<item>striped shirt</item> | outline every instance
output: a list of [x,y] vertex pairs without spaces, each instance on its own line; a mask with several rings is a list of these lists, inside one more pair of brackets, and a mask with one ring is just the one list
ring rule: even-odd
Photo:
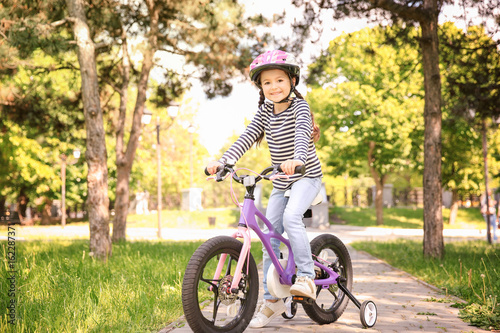
[[259,109],[257,113],[242,135],[237,140],[223,155],[220,161],[224,163],[229,160],[236,161],[240,159],[247,150],[249,150],[256,141],[260,134],[264,132],[270,151],[272,165],[277,165],[281,164],[287,160],[300,160],[305,164],[306,172],[303,176],[299,174],[292,175],[287,179],[279,179],[273,180],[273,185],[276,189],[283,190],[289,189],[292,183],[303,177],[315,178],[322,177],[321,165],[317,156],[312,134],[313,128],[309,105],[305,100],[295,98],[287,109],[276,115],[272,112],[274,108],[272,103],[264,103]]

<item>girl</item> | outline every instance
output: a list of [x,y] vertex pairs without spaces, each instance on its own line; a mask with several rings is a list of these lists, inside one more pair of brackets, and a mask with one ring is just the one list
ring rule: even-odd
[[[260,55],[250,64],[250,78],[260,90],[259,108],[254,118],[239,138],[219,160],[211,162],[207,165],[207,171],[213,175],[219,166],[229,160],[236,161],[255,143],[259,145],[265,135],[269,146],[272,164],[280,166],[289,179],[277,179],[273,181],[273,189],[269,199],[266,216],[279,233],[286,231],[291,244],[297,267],[297,278],[290,290],[291,294],[316,299],[316,288],[313,281],[315,275],[310,246],[302,217],[320,190],[322,174],[320,162],[317,156],[314,143],[319,137],[319,129],[314,123],[312,114],[307,103],[295,88],[300,78],[300,69],[292,55],[280,50],[273,50]],[[267,287],[267,273],[272,262],[265,248],[263,248],[264,302],[248,327],[257,328],[265,326],[274,318],[282,314],[285,310],[284,302],[270,294]],[[295,166],[305,165],[306,169],[305,175],[294,174]],[[279,240],[272,238],[273,251],[279,257]],[[290,197],[285,197],[285,191],[291,189]]]

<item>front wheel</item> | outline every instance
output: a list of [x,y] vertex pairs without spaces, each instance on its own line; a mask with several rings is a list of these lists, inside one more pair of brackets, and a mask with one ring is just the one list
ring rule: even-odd
[[[351,259],[348,250],[341,240],[335,236],[330,234],[324,234],[314,238],[311,242],[311,251],[313,255],[313,260],[331,268],[335,272],[340,275],[339,280],[348,290],[352,290],[353,279],[353,275]],[[335,283],[325,288],[321,286],[317,286],[317,299],[311,304],[302,304],[306,313],[311,319],[320,324],[328,324],[336,321],[343,313],[348,304],[349,298]],[[315,265],[316,278],[327,278],[327,273]]]
[[[214,332],[243,332],[248,325],[255,311],[258,296],[259,280],[257,267],[251,253],[243,268],[242,278],[240,281],[237,293],[226,292],[232,283],[242,246],[241,242],[231,237],[225,236],[218,236],[203,243],[193,254],[186,268],[182,288],[182,301],[184,313],[187,321],[193,332],[207,333]],[[227,255],[220,276],[215,277],[215,272],[220,260],[223,255]]]

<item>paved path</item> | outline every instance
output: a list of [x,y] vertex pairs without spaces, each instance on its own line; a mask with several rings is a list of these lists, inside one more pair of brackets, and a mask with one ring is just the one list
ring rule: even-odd
[[[300,305],[296,315],[292,320],[286,320],[280,316],[272,321],[269,325],[261,329],[246,329],[247,333],[256,332],[362,332],[445,332],[450,333],[473,332],[488,332],[481,329],[470,326],[458,318],[458,310],[450,307],[451,303],[432,302],[431,300],[442,300],[447,298],[434,287],[424,284],[405,272],[400,271],[365,253],[357,251],[349,247],[349,251],[352,257],[354,276],[353,292],[356,298],[361,302],[368,300],[375,302],[378,310],[378,318],[375,326],[370,329],[363,329],[360,320],[359,309],[350,301],[347,309],[337,322],[327,325],[319,325],[309,319]],[[180,333],[193,332],[182,318],[161,331],[161,333],[171,332]],[[260,293],[264,292],[261,287]]]
[[[327,325],[319,325],[309,319],[300,305],[296,315],[292,320],[286,320],[280,316],[272,321],[267,327],[260,329],[247,329],[246,332],[385,332],[446,332],[451,333],[474,332],[488,332],[469,325],[458,318],[458,310],[449,306],[457,299],[446,298],[436,287],[428,285],[408,274],[396,269],[382,261],[366,253],[357,251],[348,245],[353,264],[354,278],[353,292],[356,298],[361,302],[368,300],[374,301],[378,309],[378,321],[372,329],[363,329],[360,320],[359,310],[351,301],[344,313],[337,322]],[[410,238],[422,238],[422,230],[408,230],[352,227],[346,226],[332,226],[331,230],[315,230],[308,227],[310,240],[320,233],[331,232],[338,236],[347,244],[356,240],[394,239],[403,237]],[[485,239],[484,231],[462,230],[445,230],[445,241],[465,239]],[[176,322],[165,328],[161,332],[183,333],[192,332],[183,317]],[[431,301],[446,299],[448,303]],[[259,300],[264,291],[261,286]],[[261,280],[263,272],[260,268]]]
[[[423,239],[423,229],[397,229],[370,227],[359,227],[343,225],[332,225],[328,230],[321,230],[307,227],[309,238],[311,239],[322,233],[328,232],[333,233],[341,239],[346,245],[357,240],[378,240],[382,239],[386,240],[400,238],[406,238]],[[68,225],[63,228],[60,226],[23,226],[15,225],[16,231],[16,238],[20,240],[35,237],[49,240],[55,237],[72,238],[83,238],[88,239],[89,235],[89,230],[88,226],[75,225]],[[229,229],[162,228],[162,239],[167,240],[204,240],[219,235],[230,235],[234,232],[234,228]],[[486,231],[481,229],[444,229],[443,234],[446,241],[466,239],[486,239]],[[157,228],[141,228],[127,227],[127,240],[157,240]],[[0,235],[0,240],[6,240],[8,235]],[[252,237],[256,238],[255,233]]]
[[[474,332],[488,332],[466,324],[458,318],[458,310],[450,307],[451,303],[433,302],[429,300],[442,300],[446,298],[439,290],[420,281],[405,272],[400,271],[365,253],[357,251],[348,246],[352,258],[354,274],[353,294],[361,301],[371,300],[376,303],[378,310],[378,321],[372,329],[363,329],[360,322],[358,309],[351,301],[344,313],[336,323],[320,326],[308,318],[300,305],[295,317],[288,321],[279,316],[264,329],[247,329],[247,332],[393,332],[445,332],[449,333]],[[307,229],[310,240],[321,233],[330,232],[338,236],[347,244],[357,240],[373,240],[403,238],[422,239],[422,230],[353,227],[341,225],[336,225],[327,230]],[[68,225],[63,229],[59,226],[37,227],[24,227],[16,226],[18,239],[34,235],[43,239],[51,239],[55,236],[88,238],[88,227]],[[164,240],[188,240],[207,239],[217,235],[230,235],[234,229],[210,229],[206,230],[184,229],[162,229]],[[445,241],[473,239],[486,239],[484,230],[448,230],[444,230]],[[156,239],[156,228],[127,228],[127,239]],[[178,321],[160,331],[178,333],[192,332],[182,316]]]

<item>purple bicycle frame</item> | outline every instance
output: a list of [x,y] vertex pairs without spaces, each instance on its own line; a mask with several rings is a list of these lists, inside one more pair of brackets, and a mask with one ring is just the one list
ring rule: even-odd
[[[292,279],[295,273],[295,263],[289,240],[278,233],[269,221],[256,207],[253,199],[245,198],[243,204],[240,216],[238,230],[231,237],[244,239],[243,246],[237,265],[234,277],[231,286],[231,290],[237,290],[241,277],[242,268],[245,262],[249,258],[251,243],[249,228],[255,232],[266,249],[280,277],[280,283],[286,285],[292,285]],[[286,269],[284,269],[272,249],[271,242],[271,238],[276,238],[286,245],[288,249],[288,260]],[[322,288],[327,288],[331,285],[337,283],[337,278],[340,276],[330,268],[314,260],[315,265],[330,275],[325,279],[314,279],[316,285],[322,286]],[[214,278],[215,280],[219,277],[227,255],[223,255],[220,259]],[[269,232],[265,233],[261,230],[256,220],[256,216],[260,218],[268,228]],[[241,226],[245,224],[248,228]]]

